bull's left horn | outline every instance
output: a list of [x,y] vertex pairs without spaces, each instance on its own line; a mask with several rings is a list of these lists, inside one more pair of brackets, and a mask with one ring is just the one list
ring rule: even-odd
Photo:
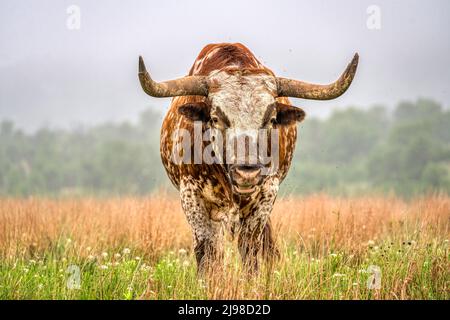
[[357,68],[359,58],[358,53],[356,53],[344,72],[337,81],[327,85],[312,84],[296,80],[277,77],[278,96],[294,97],[299,98],[317,100],[328,100],[336,98],[343,94],[348,88],[352,82]]
[[149,95],[155,97],[169,97],[189,95],[195,95],[208,96],[208,88],[204,77],[200,76],[188,76],[173,80],[158,83],[158,82],[153,81],[146,69],[144,62],[141,56],[139,56],[139,72],[138,74],[141,85],[144,91]]

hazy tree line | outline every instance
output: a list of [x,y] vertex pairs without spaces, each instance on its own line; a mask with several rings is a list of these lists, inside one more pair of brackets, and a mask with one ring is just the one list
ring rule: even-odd
[[[367,110],[352,108],[336,111],[326,119],[308,118],[299,125],[299,134],[294,161],[288,177],[283,186],[283,193],[303,194],[321,192],[345,195],[394,192],[399,195],[407,196],[436,191],[450,193],[450,112],[432,100],[420,99],[415,102],[400,102],[391,113],[385,107],[375,106]],[[0,125],[0,195],[6,196],[49,195],[107,195],[146,194],[160,187],[170,185],[162,166],[159,151],[159,129],[162,115],[149,109],[141,115],[137,123],[106,124],[88,128],[61,130],[43,128],[32,134],[27,134],[15,127],[13,123],[4,120]]]

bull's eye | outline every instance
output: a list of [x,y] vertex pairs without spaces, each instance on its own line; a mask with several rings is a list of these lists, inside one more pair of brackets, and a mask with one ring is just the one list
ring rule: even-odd
[[272,117],[270,121],[271,124],[274,125],[277,123],[276,118],[277,117]]
[[211,120],[213,124],[218,124],[219,120],[217,117],[212,117]]

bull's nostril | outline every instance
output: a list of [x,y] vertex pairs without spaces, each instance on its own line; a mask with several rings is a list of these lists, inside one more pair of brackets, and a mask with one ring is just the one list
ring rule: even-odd
[[244,179],[249,180],[255,179],[261,172],[261,168],[258,166],[238,166],[240,167],[236,167],[235,170],[238,175]]

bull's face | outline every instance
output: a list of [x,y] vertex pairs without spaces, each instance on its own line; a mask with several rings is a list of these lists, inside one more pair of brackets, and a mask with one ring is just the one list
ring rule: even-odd
[[[274,135],[274,130],[286,125],[292,125],[304,119],[305,112],[299,108],[278,103],[276,102],[277,90],[276,77],[263,72],[240,71],[228,72],[223,71],[212,73],[208,78],[209,93],[206,102],[192,103],[182,106],[178,109],[181,114],[191,121],[203,121],[210,132],[210,141],[215,153],[223,155],[223,163],[230,182],[232,183],[234,192],[244,194],[254,192],[264,179],[271,171],[267,170],[273,163],[278,154],[271,154],[271,144],[279,142],[271,140]],[[269,162],[264,157],[269,158]]]
[[[168,97],[194,95],[207,97],[204,102],[187,104],[179,107],[178,111],[190,121],[202,121],[204,126],[211,129],[211,140],[214,151],[220,151],[220,145],[233,146],[237,142],[236,152],[225,152],[225,163],[226,171],[233,186],[234,191],[238,193],[252,193],[263,179],[264,160],[262,161],[259,153],[250,152],[250,146],[259,145],[264,142],[259,134],[263,130],[274,132],[279,126],[293,125],[305,117],[302,109],[278,103],[276,97],[294,97],[306,99],[323,100],[333,99],[344,93],[350,85],[355,74],[358,62],[358,54],[354,58],[337,81],[327,85],[312,84],[296,80],[276,77],[263,70],[250,70],[216,71],[207,76],[187,76],[179,79],[158,83],[152,80],[140,56],[139,63],[139,77],[143,90],[148,94],[155,97]],[[266,140],[271,135],[266,135]]]

